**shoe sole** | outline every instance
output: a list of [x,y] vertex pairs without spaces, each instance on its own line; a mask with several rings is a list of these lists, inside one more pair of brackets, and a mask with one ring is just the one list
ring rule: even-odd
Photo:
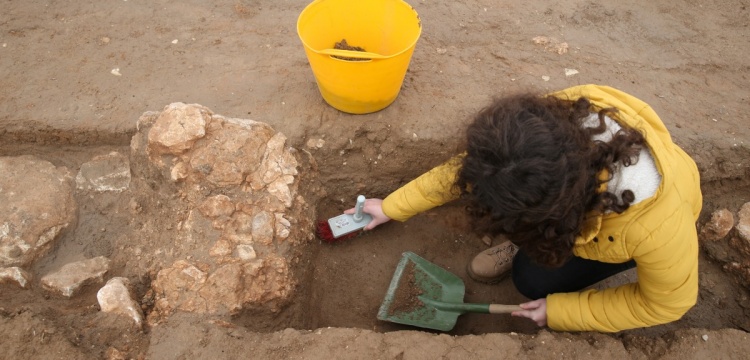
[[491,285],[493,285],[503,281],[508,277],[511,271],[509,270],[499,276],[490,278],[480,276],[474,273],[471,269],[471,261],[466,267],[467,275],[473,280],[480,283]]

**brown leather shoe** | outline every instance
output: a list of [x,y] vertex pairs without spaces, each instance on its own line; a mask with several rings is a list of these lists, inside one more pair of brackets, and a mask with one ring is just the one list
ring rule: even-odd
[[496,283],[502,280],[509,274],[512,267],[512,260],[519,249],[509,241],[506,241],[501,244],[483,251],[474,257],[472,261],[468,264],[467,269],[468,274],[473,280],[484,283],[491,284]]

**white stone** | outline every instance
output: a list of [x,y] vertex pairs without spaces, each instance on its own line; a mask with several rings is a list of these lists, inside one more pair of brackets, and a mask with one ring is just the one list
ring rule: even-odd
[[264,244],[269,244],[272,242],[274,234],[274,223],[275,217],[265,211],[261,211],[253,217],[252,228],[252,234],[254,241]]
[[325,144],[325,140],[319,138],[317,139],[310,139],[306,142],[306,146],[311,149],[318,149],[322,148]]
[[185,267],[181,272],[186,275],[193,279],[196,283],[200,284],[204,283],[207,278],[207,274],[193,265],[188,265],[190,266]]
[[276,197],[284,206],[289,207],[292,205],[293,196],[292,191],[287,183],[287,179],[283,177],[267,185],[267,192]]
[[22,269],[18,267],[10,267],[6,268],[0,268],[0,284],[10,283],[14,283],[23,288],[27,288],[29,284],[31,277],[29,273]]
[[738,214],[738,223],[736,227],[739,237],[746,242],[750,242],[750,202],[746,202],[741,208]]
[[293,155],[291,155],[285,147],[286,138],[282,133],[277,133],[267,142],[266,155],[264,161],[266,168],[266,172],[263,176],[262,180],[265,184],[269,184],[275,181],[281,175],[297,175],[296,165],[297,167],[297,162]]
[[91,190],[99,192],[109,191],[120,192],[128,189],[131,179],[130,167],[128,158],[121,154],[116,152],[112,152],[108,154],[94,157],[91,161],[83,164],[76,177],[77,188],[84,190]]
[[189,170],[188,165],[183,162],[179,162],[171,169],[170,173],[170,177],[172,181],[178,181],[187,178]]
[[155,154],[170,154],[177,155],[192,147],[196,141],[205,136],[207,119],[210,118],[210,112],[205,108],[199,105],[193,104],[187,105],[183,103],[173,103],[165,107],[165,108],[156,119],[148,134],[148,141],[150,153]]
[[209,251],[209,255],[216,257],[224,257],[230,255],[232,252],[232,242],[223,238],[219,238]]
[[282,239],[286,239],[290,233],[291,223],[285,218],[283,213],[275,213],[276,236]]
[[104,275],[110,270],[110,260],[103,256],[67,264],[57,271],[46,275],[40,279],[44,288],[50,291],[57,292],[67,297],[71,297],[77,293],[80,288],[88,284],[102,282]]
[[133,300],[129,287],[130,284],[128,278],[116,277],[109,280],[97,293],[97,298],[101,311],[116,314],[123,315],[132,319],[138,327],[142,327],[144,317],[141,309],[137,302]]
[[249,245],[239,245],[235,248],[237,249],[238,257],[244,261],[248,261],[253,260],[257,258],[257,255],[253,246]]
[[248,175],[259,169],[266,148],[266,144],[273,135],[273,130],[268,126],[250,125],[249,129],[242,124],[236,123],[222,123],[218,129],[213,129],[208,139],[194,148],[189,160],[190,166],[196,178],[204,178],[216,186],[229,187],[240,185]]
[[199,211],[205,216],[209,218],[216,218],[222,216],[231,216],[235,210],[235,206],[232,202],[230,198],[225,195],[221,194],[207,198],[199,207]]
[[253,242],[253,238],[252,234],[240,233],[236,233],[238,234],[232,234],[228,236],[229,240],[230,240],[235,243],[240,244],[252,244]]

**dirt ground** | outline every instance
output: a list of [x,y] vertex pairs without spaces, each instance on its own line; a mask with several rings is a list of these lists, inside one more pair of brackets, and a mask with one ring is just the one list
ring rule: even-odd
[[[585,83],[608,84],[637,96],[655,107],[678,144],[694,157],[701,172],[705,200],[700,225],[716,210],[724,207],[735,213],[750,197],[750,59],[750,16],[746,0],[607,1],[545,0],[502,2],[487,0],[452,1],[408,0],[419,14],[423,29],[398,99],[385,110],[363,116],[335,111],[322,100],[296,31],[296,20],[308,0],[171,1],[5,1],[0,14],[0,156],[34,155],[75,172],[94,156],[116,151],[127,154],[139,115],[177,101],[201,104],[222,115],[266,122],[288,137],[290,145],[310,154],[306,167],[318,179],[304,190],[323,220],[351,206],[357,194],[380,198],[459,151],[464,125],[493,97],[521,91],[545,92]],[[701,252],[699,303],[682,319],[671,324],[613,334],[576,334],[551,332],[507,315],[462,314],[455,329],[446,335],[379,321],[375,317],[402,251],[412,251],[463,278],[467,287],[466,301],[514,304],[525,301],[508,280],[492,287],[469,281],[465,262],[487,246],[470,230],[460,204],[451,204],[400,223],[392,222],[356,238],[337,244],[314,243],[309,249],[308,270],[293,305],[276,315],[246,313],[227,320],[178,314],[166,324],[141,331],[99,312],[94,287],[70,300],[50,295],[36,285],[27,291],[0,284],[0,358],[142,358],[157,359],[258,357],[267,359],[306,358],[617,358],[747,358],[750,302],[748,290],[722,270],[723,260],[714,250]],[[131,198],[142,196],[133,190],[94,198],[78,194],[79,223],[32,272],[42,274],[72,261],[102,255],[113,258],[113,275],[131,278],[141,298],[149,286],[148,266],[126,256],[128,248],[140,245],[128,207]],[[147,210],[157,218],[171,209],[154,204]],[[165,224],[160,230],[167,237],[171,230]],[[610,282],[629,280],[626,273]]]

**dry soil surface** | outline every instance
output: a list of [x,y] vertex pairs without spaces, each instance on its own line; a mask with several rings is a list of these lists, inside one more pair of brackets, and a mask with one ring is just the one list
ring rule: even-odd
[[[546,92],[584,83],[608,84],[635,95],[655,107],[678,144],[696,159],[701,172],[705,201],[701,224],[717,208],[735,211],[750,199],[750,89],[750,16],[746,0],[605,1],[543,0],[500,2],[488,0],[449,1],[409,0],[421,19],[423,30],[397,100],[385,110],[365,115],[347,115],[323,102],[296,31],[297,18],[308,0],[210,1],[183,0],[4,1],[0,15],[0,156],[35,155],[74,172],[93,157],[114,150],[126,154],[139,115],[176,101],[201,104],[224,116],[264,121],[289,137],[289,144],[310,154],[310,168],[319,179],[306,190],[316,204],[318,218],[328,218],[351,206],[357,194],[380,198],[459,151],[463,129],[473,114],[496,96],[523,91]],[[55,297],[36,287],[26,290],[0,284],[0,358],[140,358],[161,359],[249,357],[275,359],[300,358],[564,358],[587,359],[614,358],[747,358],[750,305],[747,289],[722,270],[721,250],[702,252],[700,301],[682,320],[666,325],[614,334],[576,334],[551,332],[510,316],[466,314],[448,335],[379,321],[374,318],[402,251],[414,251],[466,280],[466,302],[516,303],[525,301],[508,280],[492,287],[467,280],[465,262],[487,246],[468,226],[459,203],[421,214],[405,223],[391,223],[343,243],[310,246],[309,271],[292,306],[276,316],[248,314],[221,320],[178,314],[166,324],[141,331],[99,312],[94,288],[71,300]],[[77,197],[82,210],[76,232],[66,234],[56,251],[33,269],[37,273],[57,268],[71,259],[104,255],[116,259],[112,274],[132,278],[141,297],[151,281],[117,255],[124,234],[129,232],[128,193],[97,198]],[[630,273],[610,281],[627,281]]]

